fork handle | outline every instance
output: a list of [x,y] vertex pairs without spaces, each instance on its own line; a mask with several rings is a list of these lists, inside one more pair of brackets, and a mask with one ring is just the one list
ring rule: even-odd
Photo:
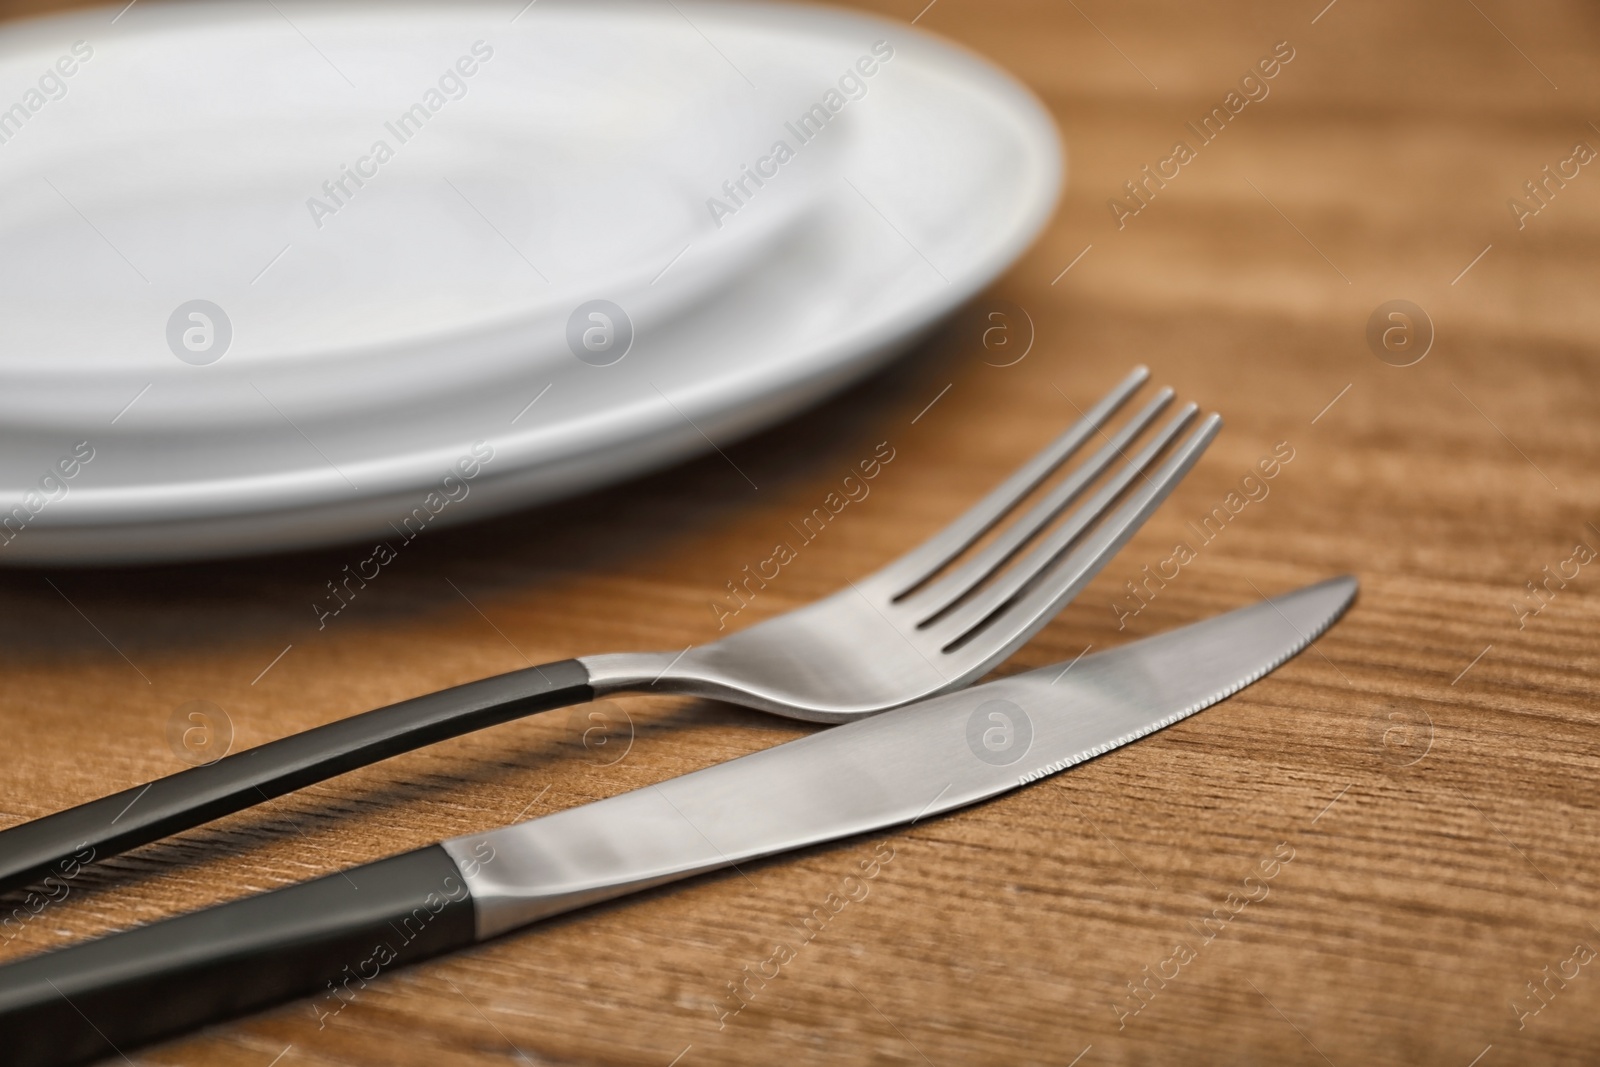
[[568,660],[506,673],[407,700],[301,732],[89,802],[0,831],[0,892],[40,882],[47,875],[72,877],[82,863],[119,853],[345,772],[439,741],[543,711],[594,700],[588,668],[579,660]]

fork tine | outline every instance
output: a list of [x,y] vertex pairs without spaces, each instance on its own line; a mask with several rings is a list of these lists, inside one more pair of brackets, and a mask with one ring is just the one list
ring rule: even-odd
[[1195,464],[1222,427],[1221,416],[1212,413],[1157,471],[1154,481],[1132,496],[1117,513],[1049,573],[1044,581],[1023,593],[1011,606],[993,616],[987,626],[967,636],[964,650],[968,656],[1008,656],[1027,641],[1077,595],[1144,523]]
[[1008,562],[1084,492],[1087,486],[1119,457],[1126,459],[1126,450],[1172,400],[1176,393],[1170,388],[1164,388],[1099,449],[1023,515],[1017,519],[979,552],[933,583],[912,593],[902,602],[928,620],[949,607]]
[[1077,421],[982,499],[926,541],[876,572],[871,580],[886,582],[893,590],[891,600],[897,600],[912,591],[980,538],[1078,449],[1149,377],[1148,369],[1140,365]]
[[[1107,485],[1076,512],[1074,516],[996,582],[930,628],[946,652],[984,629],[999,628],[1001,619],[1009,619],[1010,634],[998,629],[996,635],[1002,641],[1023,630],[1019,645],[1051,616],[1032,613],[1033,609],[1057,608],[1083,587],[1130,538],[1195,463],[1221,427],[1220,416],[1210,415],[1128,498],[1113,516],[1085,536],[1084,527],[1100,517],[1193,417],[1197,409],[1191,403]],[[1077,542],[1061,567],[1039,588],[1029,588],[1056,563],[1064,549]]]
[[985,620],[984,624],[943,646],[947,653],[959,645],[966,656],[984,659],[1009,655],[1034,635],[1092,580],[1148,519],[1195,464],[1222,428],[1221,416],[1212,413],[1161,465],[1152,478],[1131,495],[1119,510],[1045,574],[1045,578]]
[[1106,514],[1134,481],[1181,432],[1197,413],[1197,406],[1189,402],[1132,458],[1128,460],[1086,501],[1075,510],[1021,559],[964,603],[959,603],[943,616],[924,617],[918,628],[930,629],[941,645],[973,629],[1014,598],[1060,555]]

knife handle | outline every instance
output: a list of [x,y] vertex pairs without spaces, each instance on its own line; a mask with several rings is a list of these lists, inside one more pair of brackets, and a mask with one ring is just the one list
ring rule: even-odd
[[317,994],[308,1007],[325,1026],[346,1006],[358,1002],[368,983],[391,968],[474,943],[474,906],[460,869],[443,848],[434,845],[362,866],[0,966],[0,1044],[5,1062],[16,1067],[63,1067],[123,1054],[137,1045],[309,993]]
[[589,671],[580,660],[567,660],[499,675],[411,699],[298,733],[90,802],[0,831],[0,892],[36,883],[57,868],[77,867],[86,851],[94,859],[116,854],[393,755],[538,712],[594,700]]

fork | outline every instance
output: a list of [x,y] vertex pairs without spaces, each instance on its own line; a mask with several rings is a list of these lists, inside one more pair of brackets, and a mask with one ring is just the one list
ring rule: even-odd
[[[527,715],[625,692],[672,692],[719,699],[804,721],[838,724],[971,684],[1025,643],[1091,580],[1190,470],[1222,426],[1214,413],[1192,428],[1199,408],[1187,403],[1131,455],[1128,451],[1171,403],[1175,392],[1165,387],[1112,434],[1105,425],[1149,377],[1140,366],[1058,437],[971,508],[923,544],[834,595],[683,652],[603,654],[531,667],[446,689],[346,718],[0,831],[0,892],[130,849],[384,758]],[[1077,451],[1097,436],[1102,442],[1090,455],[1003,528],[996,528]]]

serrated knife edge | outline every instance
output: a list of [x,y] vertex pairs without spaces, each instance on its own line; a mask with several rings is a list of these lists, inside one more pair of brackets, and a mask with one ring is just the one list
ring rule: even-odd
[[[484,834],[466,835],[443,844],[464,868],[477,910],[479,937],[488,937],[543,917],[681,878],[834,839],[899,825],[975,803],[1063,771],[1182,720],[1256,682],[1300,652],[1338,618],[1356,594],[1354,578],[1337,578],[1084,658],[1063,676],[1061,664],[1019,674],[828,730],[637,790]],[[986,730],[1007,731],[1022,753],[986,750]]]

